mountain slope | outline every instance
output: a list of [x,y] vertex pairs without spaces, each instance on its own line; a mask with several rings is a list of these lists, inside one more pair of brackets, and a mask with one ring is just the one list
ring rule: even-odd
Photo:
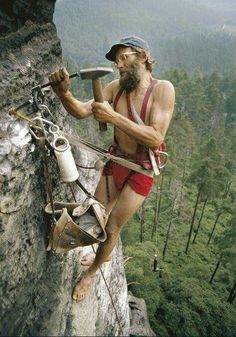
[[[199,69],[203,71],[208,71],[218,68],[223,72],[232,68],[236,54],[236,27],[235,23],[236,13],[236,5],[231,1],[200,1],[196,3],[192,0],[179,0],[176,6],[176,1],[170,0],[163,1],[157,0],[148,0],[144,2],[140,0],[121,1],[117,2],[104,0],[97,1],[89,0],[85,1],[59,0],[56,5],[54,20],[61,38],[64,52],[74,60],[80,66],[87,64],[104,63],[104,54],[112,43],[127,35],[138,35],[149,41],[154,59],[158,59],[158,71],[162,72],[173,66],[184,67],[188,70]],[[226,57],[227,65],[221,66],[226,52],[232,57]],[[222,42],[226,43],[226,49],[221,46]],[[212,66],[211,59],[215,59]]]

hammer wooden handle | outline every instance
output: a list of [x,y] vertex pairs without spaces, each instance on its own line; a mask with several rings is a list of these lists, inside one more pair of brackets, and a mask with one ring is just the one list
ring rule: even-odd
[[[98,79],[93,79],[92,82],[93,93],[95,102],[99,102],[103,103],[104,99],[103,101],[102,88],[100,78],[96,78]],[[99,122],[99,127],[100,131],[106,131],[107,129],[107,125],[108,124]]]

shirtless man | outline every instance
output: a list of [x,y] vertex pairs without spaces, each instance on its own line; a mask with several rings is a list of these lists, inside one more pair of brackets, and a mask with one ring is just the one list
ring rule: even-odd
[[[109,83],[103,90],[104,103],[99,103],[92,100],[84,103],[79,101],[73,97],[70,91],[70,82],[67,71],[63,68],[49,76],[53,89],[60,99],[66,110],[76,118],[83,118],[93,115],[98,122],[111,123],[115,129],[115,142],[112,153],[116,155],[127,155],[135,159],[148,160],[148,149],[157,149],[162,144],[173,113],[175,96],[174,87],[169,81],[159,80],[154,80],[151,74],[153,62],[147,42],[137,36],[132,36],[120,40],[117,44],[113,45],[106,55],[107,59],[116,63],[120,78]],[[106,227],[107,240],[99,245],[94,260],[74,288],[72,296],[73,300],[77,302],[84,300],[96,272],[103,263],[108,260],[116,243],[123,225],[127,222],[142,204],[151,189],[154,175],[146,176],[109,161],[104,170],[94,195],[105,207],[109,215]],[[135,124],[128,112],[128,96],[135,109],[144,120],[146,125]],[[106,185],[108,180],[110,198],[108,202]],[[147,92],[149,91],[149,99]]]

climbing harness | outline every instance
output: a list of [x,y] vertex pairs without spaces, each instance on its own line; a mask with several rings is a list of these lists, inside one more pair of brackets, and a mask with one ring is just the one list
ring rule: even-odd
[[[167,152],[163,151],[162,151],[158,149],[154,151],[149,148],[148,153],[151,164],[153,170],[155,175],[160,175],[160,169],[162,169],[165,165],[167,161],[168,157],[168,156]],[[127,93],[126,96],[128,111],[130,115],[136,123],[140,125],[144,125],[143,121],[135,109],[135,108],[131,100],[130,93]],[[148,91],[149,96],[150,95],[152,87],[157,82],[153,81],[151,87]],[[165,158],[163,163],[161,165],[161,160],[160,155],[164,155]],[[147,101],[147,100],[148,99],[144,100]]]
[[[123,90],[122,88],[119,90],[114,99],[113,108],[115,110],[119,100],[123,93],[124,92],[126,97],[127,109],[130,120],[140,125],[144,125],[148,102],[154,87],[157,84],[158,80],[152,80],[152,81],[145,94],[142,105],[140,115],[137,112],[132,102],[130,93],[125,92]],[[164,142],[159,148],[155,150],[151,150],[151,149],[141,145],[138,145],[137,152],[141,158],[140,154],[148,153],[149,160],[141,160],[140,163],[146,170],[153,170],[154,174],[158,176],[160,174],[160,170],[164,167],[166,163],[168,158],[168,153],[165,151],[166,149]],[[116,140],[114,137],[114,144],[116,147]]]

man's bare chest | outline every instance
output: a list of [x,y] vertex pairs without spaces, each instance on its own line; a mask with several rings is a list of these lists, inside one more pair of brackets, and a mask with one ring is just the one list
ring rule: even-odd
[[115,111],[119,113],[130,120],[134,120],[131,110],[134,108],[135,110],[142,119],[145,124],[148,125],[150,124],[150,119],[151,107],[153,102],[153,98],[151,94],[148,101],[149,102],[145,102],[145,93],[142,95],[134,96],[130,94],[128,99],[126,92],[123,92],[119,99],[115,104]]

